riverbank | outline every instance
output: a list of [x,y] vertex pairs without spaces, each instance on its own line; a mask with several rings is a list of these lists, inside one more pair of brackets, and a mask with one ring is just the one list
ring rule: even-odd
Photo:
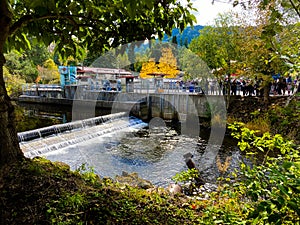
[[245,123],[247,128],[254,130],[260,130],[260,134],[268,132],[274,135],[276,134],[280,134],[284,137],[290,140],[294,140],[295,144],[300,144],[300,135],[299,131],[300,123],[300,96],[298,95],[291,99],[288,99],[282,96],[275,99],[271,99],[267,104],[260,98],[245,98],[241,100],[233,102],[227,112],[227,123],[231,123],[235,121],[241,122]]
[[196,224],[201,211],[193,209],[193,201],[182,195],[171,196],[168,192],[163,189],[158,189],[150,192],[146,190],[116,183],[110,179],[101,179],[92,172],[85,172],[83,176],[78,171],[72,172],[66,164],[60,163],[54,163],[41,158],[37,158],[33,160],[27,159],[20,163],[8,165],[0,170],[0,224],[6,225],[33,224],[126,224]]

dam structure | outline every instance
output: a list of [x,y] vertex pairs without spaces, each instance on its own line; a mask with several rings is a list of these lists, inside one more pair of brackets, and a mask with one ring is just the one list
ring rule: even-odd
[[148,125],[139,119],[132,117],[128,118],[127,113],[123,112],[121,113],[111,114],[103,116],[92,118],[61,124],[51,126],[28,131],[18,133],[18,137],[21,149],[26,157],[32,158],[50,152],[59,150],[82,143],[95,138],[103,136],[103,135],[113,133],[131,128],[136,128],[134,129],[142,128]]
[[49,98],[45,97],[21,95],[18,99],[19,103],[28,105],[32,104],[47,105],[54,105],[64,107],[72,107],[73,114],[80,112],[80,117],[75,119],[80,119],[92,117],[95,109],[99,109],[112,110],[112,112],[128,112],[134,116],[144,120],[148,120],[154,117],[159,117],[166,120],[185,120],[188,115],[192,113],[201,118],[210,118],[211,110],[214,110],[225,113],[225,105],[224,96],[214,95],[208,95],[193,93],[129,93],[107,92],[98,92],[94,91],[83,94],[79,94],[72,99],[60,98]]

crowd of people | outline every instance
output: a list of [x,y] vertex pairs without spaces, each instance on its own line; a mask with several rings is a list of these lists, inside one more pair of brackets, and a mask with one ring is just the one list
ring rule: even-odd
[[[176,83],[176,89],[184,91],[193,92],[202,92],[203,94],[218,95],[227,95],[229,91],[231,95],[256,96],[263,96],[266,89],[264,87],[264,83],[262,78],[248,79],[243,79],[232,77],[229,82],[228,78],[218,82],[217,80],[194,81],[194,80],[185,82],[181,81]],[[297,77],[293,80],[291,76],[287,77],[288,78],[282,77],[278,78],[269,83],[269,95],[290,95],[296,92],[300,92],[300,88],[299,84],[300,82],[300,78]]]

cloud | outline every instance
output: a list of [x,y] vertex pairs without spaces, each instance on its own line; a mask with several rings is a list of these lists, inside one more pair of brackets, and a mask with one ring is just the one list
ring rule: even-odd
[[[225,13],[231,11],[236,11],[241,9],[238,7],[234,7],[233,8],[232,3],[227,3],[227,0],[219,1],[215,1],[213,5],[211,0],[192,0],[193,6],[195,8],[199,11],[193,13],[197,19],[197,24],[202,25],[211,25],[216,17],[221,13]],[[186,4],[186,0],[180,0],[181,3]]]

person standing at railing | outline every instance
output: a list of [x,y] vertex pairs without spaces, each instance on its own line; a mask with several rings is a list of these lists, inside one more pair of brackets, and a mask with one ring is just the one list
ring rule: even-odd
[[290,81],[287,85],[287,91],[289,96],[291,93],[293,93],[292,90],[292,84]]
[[234,79],[231,84],[231,95],[236,95],[237,89],[237,87],[236,80]]
[[210,81],[209,85],[210,87],[210,91],[211,95],[214,95],[215,89],[215,84],[216,84],[215,80],[211,80],[213,81]]
[[176,81],[176,86],[175,84],[176,88],[176,92],[179,92],[180,86],[180,82],[178,81]]

